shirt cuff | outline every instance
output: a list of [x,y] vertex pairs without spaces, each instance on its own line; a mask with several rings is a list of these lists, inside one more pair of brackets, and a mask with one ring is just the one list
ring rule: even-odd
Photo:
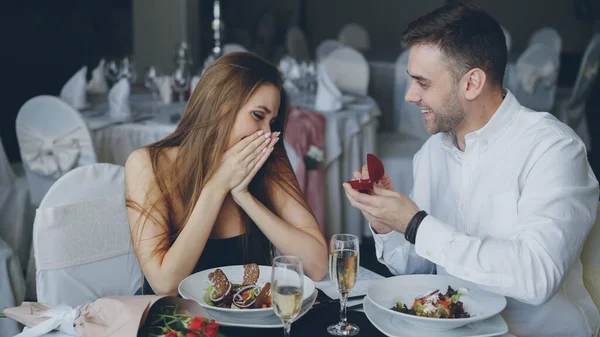
[[382,234],[376,233],[372,226],[369,223],[369,228],[371,231],[374,239],[376,251],[376,256],[379,261],[383,263],[383,254],[384,250],[389,250],[397,248],[403,245],[408,243],[405,239],[403,234],[396,231],[392,231],[388,233]]
[[444,253],[444,248],[447,243],[451,242],[455,234],[454,229],[431,215],[427,215],[422,221],[417,231],[415,243],[415,250],[418,255],[429,260],[434,263],[439,265],[445,268],[446,257]]

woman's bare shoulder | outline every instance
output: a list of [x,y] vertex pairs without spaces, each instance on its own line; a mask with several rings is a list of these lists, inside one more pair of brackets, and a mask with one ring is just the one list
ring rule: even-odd
[[[152,162],[148,148],[143,147],[137,149],[130,154],[125,164],[125,177],[127,185],[138,184],[148,187],[155,184],[155,174]],[[162,168],[167,169],[170,164],[174,161],[177,154],[178,148],[167,148],[158,158],[157,165]]]

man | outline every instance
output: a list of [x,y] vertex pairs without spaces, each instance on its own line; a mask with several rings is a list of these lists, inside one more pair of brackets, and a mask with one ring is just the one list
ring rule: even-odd
[[[370,221],[376,246],[377,258],[395,274],[429,273],[448,274],[472,282],[487,291],[506,296],[509,302],[503,314],[511,334],[518,336],[597,336],[600,316],[582,282],[582,267],[579,257],[584,241],[594,222],[598,203],[598,183],[586,159],[586,149],[574,132],[547,113],[535,112],[521,106],[512,94],[502,89],[507,53],[503,32],[498,23],[485,12],[460,4],[446,6],[414,21],[403,34],[403,42],[410,50],[408,72],[412,80],[405,99],[416,104],[422,110],[427,130],[433,135],[414,157],[414,187],[411,199],[393,190],[389,177],[384,176],[381,187],[375,187],[372,194],[361,194],[345,182],[344,187],[349,200]],[[368,178],[367,169],[355,172],[355,178]]]

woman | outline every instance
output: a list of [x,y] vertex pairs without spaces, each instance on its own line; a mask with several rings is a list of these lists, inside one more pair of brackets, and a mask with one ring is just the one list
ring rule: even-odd
[[270,264],[272,248],[276,248],[281,254],[298,256],[303,259],[305,274],[315,280],[322,279],[327,269],[327,246],[316,221],[302,195],[281,141],[287,116],[287,99],[278,70],[270,63],[250,53],[231,53],[220,58],[204,73],[190,98],[182,120],[174,133],[162,140],[137,150],[130,155],[125,166],[127,203],[133,246],[145,278],[143,293],[176,295],[179,283],[187,276],[198,271],[221,266],[251,263]]

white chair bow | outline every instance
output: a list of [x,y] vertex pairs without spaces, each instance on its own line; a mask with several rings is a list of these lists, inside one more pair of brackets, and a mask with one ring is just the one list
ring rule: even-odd
[[66,83],[63,87],[60,94],[60,98],[76,109],[81,109],[85,108],[87,104],[86,97],[86,80],[87,68],[88,67],[84,66],[71,77]]
[[84,141],[86,132],[81,127],[77,127],[62,135],[57,137],[48,137],[24,125],[20,126],[20,144],[23,161],[32,171],[44,176],[48,176],[56,179],[76,166],[82,149],[80,142]]

